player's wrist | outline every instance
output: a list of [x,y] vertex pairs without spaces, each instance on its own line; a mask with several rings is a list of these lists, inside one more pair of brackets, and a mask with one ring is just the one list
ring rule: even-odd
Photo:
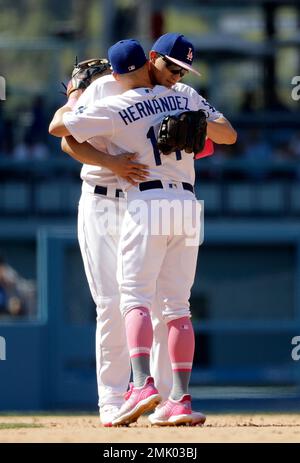
[[103,166],[107,168],[113,172],[114,172],[115,161],[116,161],[115,157],[112,155],[106,153],[102,153],[104,154],[103,159]]
[[67,103],[66,105],[72,109],[73,109],[82,93],[82,91],[81,89],[78,89],[74,90],[69,94]]

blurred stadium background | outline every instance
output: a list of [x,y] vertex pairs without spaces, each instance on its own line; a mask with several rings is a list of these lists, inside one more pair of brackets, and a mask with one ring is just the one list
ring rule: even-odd
[[300,75],[300,0],[250,0],[244,1],[138,0],[0,0],[0,74],[6,81],[6,98],[0,101],[0,332],[6,341],[6,361],[0,361],[0,410],[97,409],[94,348],[95,308],[89,294],[76,238],[76,215],[81,183],[79,177],[80,165],[61,152],[58,140],[48,135],[47,127],[55,109],[65,102],[60,81],[67,82],[76,55],[81,59],[106,55],[107,46],[121,38],[137,37],[148,51],[152,43],[162,32],[183,32],[197,46],[196,65],[202,74],[201,79],[185,79],[228,117],[238,132],[238,140],[235,146],[216,146],[214,157],[196,162],[198,198],[205,201],[205,239],[200,251],[197,275],[191,298],[197,345],[192,382],[194,397],[202,401],[202,409],[277,408],[300,409],[300,363],[292,359],[292,338],[300,335],[300,102],[292,98],[292,77]]

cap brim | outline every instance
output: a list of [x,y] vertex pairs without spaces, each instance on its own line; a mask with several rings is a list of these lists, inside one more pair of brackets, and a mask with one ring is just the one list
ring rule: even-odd
[[201,74],[191,66],[186,63],[176,59],[167,55],[164,55],[168,60],[174,62],[172,63],[176,64],[181,67],[189,71],[190,71],[199,76],[201,76]]

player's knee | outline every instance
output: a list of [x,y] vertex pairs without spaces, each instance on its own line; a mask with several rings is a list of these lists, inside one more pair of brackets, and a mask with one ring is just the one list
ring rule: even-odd
[[183,308],[182,309],[167,307],[169,308],[164,309],[163,312],[163,317],[166,324],[173,320],[174,320],[185,317],[191,318],[191,313],[189,307]]
[[121,305],[121,313],[124,319],[128,314],[128,313],[132,311],[134,309],[141,308],[145,309],[145,315],[149,315],[150,318],[150,310],[148,306],[144,304],[138,304],[134,305],[130,304],[132,305]]
[[117,295],[105,296],[98,296],[96,299],[96,303],[97,321],[101,321],[106,318],[110,319],[114,317],[114,315],[119,316],[120,316],[120,298],[119,294],[115,294]]

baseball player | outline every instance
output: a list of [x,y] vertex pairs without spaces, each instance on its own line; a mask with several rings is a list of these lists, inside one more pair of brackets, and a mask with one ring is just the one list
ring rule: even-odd
[[[96,358],[100,419],[104,426],[109,426],[114,415],[123,402],[123,392],[127,388],[130,372],[130,366],[124,328],[119,309],[119,292],[115,276],[116,272],[118,234],[116,230],[105,233],[98,232],[102,222],[101,209],[107,198],[115,202],[115,207],[110,209],[110,222],[120,222],[124,209],[121,191],[111,171],[127,179],[132,183],[144,180],[146,172],[144,164],[137,164],[132,161],[132,155],[110,156],[106,153],[113,148],[104,140],[98,139],[96,146],[106,152],[97,152],[94,158],[88,155],[88,149],[81,150],[81,145],[76,144],[71,136],[67,140],[63,140],[63,149],[76,159],[85,163],[80,174],[83,180],[82,193],[79,205],[78,224],[78,235],[81,252],[90,289],[97,308],[96,351]],[[154,336],[155,341],[152,351],[154,360],[152,370],[163,397],[168,397],[172,381],[171,367],[166,346],[166,337],[161,313],[155,304],[153,311],[153,320],[155,325]],[[87,72],[89,80],[99,77],[98,66],[102,75],[106,73],[104,60],[88,60],[75,67],[73,74],[73,80],[68,87],[69,93],[68,108],[77,104],[78,95],[87,84],[82,79],[82,68]],[[78,105],[86,104],[106,95],[121,93],[122,89],[112,77],[104,86],[93,83],[79,99]],[[193,424],[202,424],[205,418],[202,414],[193,412]],[[101,260],[97,257],[101,255]]]
[[[119,290],[116,278],[116,273],[118,234],[118,230],[110,230],[106,233],[101,234],[101,227],[104,227],[101,208],[106,198],[111,198],[116,207],[111,209],[111,220],[116,222],[122,216],[124,207],[122,203],[121,190],[117,184],[116,175],[122,176],[133,183],[146,178],[146,166],[133,161],[134,154],[123,154],[117,157],[108,155],[109,147],[104,140],[98,140],[97,147],[103,151],[97,151],[97,159],[91,159],[86,151],[82,155],[80,150],[70,151],[71,140],[69,140],[69,153],[76,159],[84,163],[81,173],[81,177],[83,181],[78,213],[78,238],[86,275],[91,293],[96,306],[97,317],[96,332],[96,370],[98,389],[100,420],[104,426],[110,426],[112,420],[124,400],[123,394],[127,387],[130,376],[130,364],[123,321],[119,309]],[[78,98],[89,84],[100,76],[111,72],[110,67],[107,60],[88,60],[76,65],[67,89],[68,100],[67,107],[72,108],[77,102]],[[97,187],[97,193],[90,192]]]
[[[165,354],[165,362],[161,362],[161,368],[157,367],[157,359],[159,355],[164,353],[164,338],[166,338],[165,326],[161,323],[158,323],[159,318],[155,316],[155,334],[156,334],[154,343],[155,347],[152,351],[152,358],[154,358],[154,363],[156,375],[160,380],[160,390],[165,389],[165,396],[167,393],[168,386],[170,382],[168,372],[170,369],[169,360]],[[151,60],[149,72],[154,64],[158,66],[159,70],[156,74],[157,78],[165,81],[168,86],[173,83],[181,79],[182,75],[182,70],[170,69],[166,62],[159,58],[154,60],[155,56],[151,51],[152,56],[149,56],[153,59]],[[80,145],[73,140],[72,137],[68,137],[68,142],[65,142],[65,146],[70,154],[72,155],[72,144],[73,146],[73,150],[76,149],[75,157],[81,161],[85,161],[89,164],[99,165],[99,155],[102,153],[92,153],[92,154],[87,161],[88,152],[93,148],[89,144],[87,148],[82,145]],[[218,128],[219,131],[223,129],[222,139],[217,141],[224,143],[231,143],[230,138],[232,138],[232,131],[226,119],[221,116],[215,122],[221,123]],[[90,94],[90,100],[93,100],[99,93],[99,83],[104,79],[100,79],[93,83],[86,91],[84,95]],[[112,86],[118,87],[117,83],[112,77],[104,84],[109,86],[109,94],[113,91]],[[179,34],[175,34],[175,37],[180,42],[187,42],[185,38]],[[189,91],[190,87],[181,85],[181,90],[185,91]],[[106,375],[106,380],[109,384],[110,379],[115,376]],[[176,49],[170,52],[176,60]],[[174,34],[165,34],[165,38],[172,38]],[[85,231],[93,226],[86,223],[85,226]],[[100,169],[95,168],[94,172],[92,170],[90,166],[89,167],[91,175],[93,175],[95,171]],[[160,45],[159,40],[153,47],[154,49]],[[79,152],[83,149],[82,157],[80,159]],[[209,121],[209,126],[213,127],[215,121],[210,123]],[[109,339],[109,335],[106,333],[105,339]],[[98,367],[98,379],[101,371]],[[101,173],[98,179],[101,183]],[[105,404],[100,409],[105,410]],[[112,333],[115,334],[117,330],[113,330]],[[111,408],[109,404],[107,404],[109,410]],[[118,93],[122,90],[118,89]],[[90,256],[94,254],[90,252]],[[107,366],[107,374],[109,370]],[[161,372],[165,372],[162,376]],[[207,106],[208,104],[203,100]],[[112,390],[113,386],[109,389]],[[88,181],[87,177],[85,181]],[[220,138],[219,132],[218,137]]]
[[[194,52],[193,45],[183,35],[174,33],[167,33],[155,42],[152,47],[149,56],[149,73],[152,84],[156,83],[169,87],[173,86],[176,90],[196,95],[198,94],[190,87],[179,82],[182,78],[189,70],[176,66],[176,59],[178,59],[178,49],[180,52],[180,45],[185,45],[188,50],[189,57],[192,61]],[[171,386],[172,373],[165,343],[167,336],[167,329],[162,320],[159,308],[153,305],[152,317],[154,332],[154,336],[153,347],[151,351],[151,364],[156,383],[163,397],[167,397]],[[235,135],[233,130],[230,124],[224,116],[213,108],[206,100],[202,98],[203,106],[211,116],[208,122],[208,136],[217,143],[233,143]],[[80,104],[83,105],[96,100],[106,95],[122,93],[122,89],[118,82],[111,76],[105,78],[101,78],[88,87],[84,95],[84,99],[80,98]],[[63,142],[63,150],[72,155],[82,153],[82,158],[78,160],[84,161],[89,152],[91,162],[98,164],[99,154],[93,149],[92,145],[80,144],[71,137],[67,137]],[[115,376],[114,368],[110,367],[113,377]],[[195,424],[197,421],[199,415],[195,414]],[[97,179],[101,184],[101,174]],[[85,225],[86,230],[93,225]],[[169,56],[169,60],[165,58],[165,55]],[[93,169],[89,166],[89,173]],[[208,151],[211,154],[213,150]]]
[[[112,423],[116,425],[134,422],[144,411],[152,409],[161,400],[149,371],[149,355],[152,342],[152,327],[149,315],[158,278],[163,280],[164,301],[168,301],[165,307],[164,315],[167,321],[169,334],[169,352],[173,367],[173,385],[170,398],[152,418],[152,422],[158,424],[178,424],[182,422],[191,423],[191,398],[186,394],[192,362],[194,343],[188,303],[189,294],[194,275],[197,255],[197,247],[193,247],[188,251],[182,247],[182,236],[178,239],[169,236],[173,245],[166,246],[166,240],[153,241],[159,246],[154,246],[152,237],[135,231],[140,230],[133,223],[131,213],[127,209],[122,229],[121,250],[121,306],[125,319],[128,345],[130,349],[134,381],[126,403],[122,407],[117,417]],[[177,153],[162,161],[161,157],[156,148],[154,128],[166,113],[203,108],[203,99],[192,94],[185,96],[173,89],[169,90],[159,86],[152,89],[151,85],[132,91],[142,79],[147,80],[148,71],[145,56],[136,41],[122,41],[110,49],[110,56],[117,77],[127,91],[122,95],[98,101],[95,106],[78,108],[75,114],[67,111],[64,115],[65,131],[59,133],[65,135],[71,133],[81,142],[100,135],[108,137],[111,143],[126,151],[138,152],[141,160],[146,159],[150,166],[150,181],[140,183],[138,188],[123,181],[123,190],[128,191],[129,199],[142,198],[148,201],[154,193],[156,197],[174,198],[174,187],[181,201],[186,197],[194,201],[193,188],[194,176],[193,157],[186,153],[182,156]],[[180,277],[180,269],[176,263],[176,259],[183,260],[190,265],[180,285],[176,284],[177,269]],[[192,61],[191,52],[182,46],[180,50],[184,61],[177,63],[177,69],[192,69],[185,59]],[[218,119],[220,116],[215,110],[210,119]]]

